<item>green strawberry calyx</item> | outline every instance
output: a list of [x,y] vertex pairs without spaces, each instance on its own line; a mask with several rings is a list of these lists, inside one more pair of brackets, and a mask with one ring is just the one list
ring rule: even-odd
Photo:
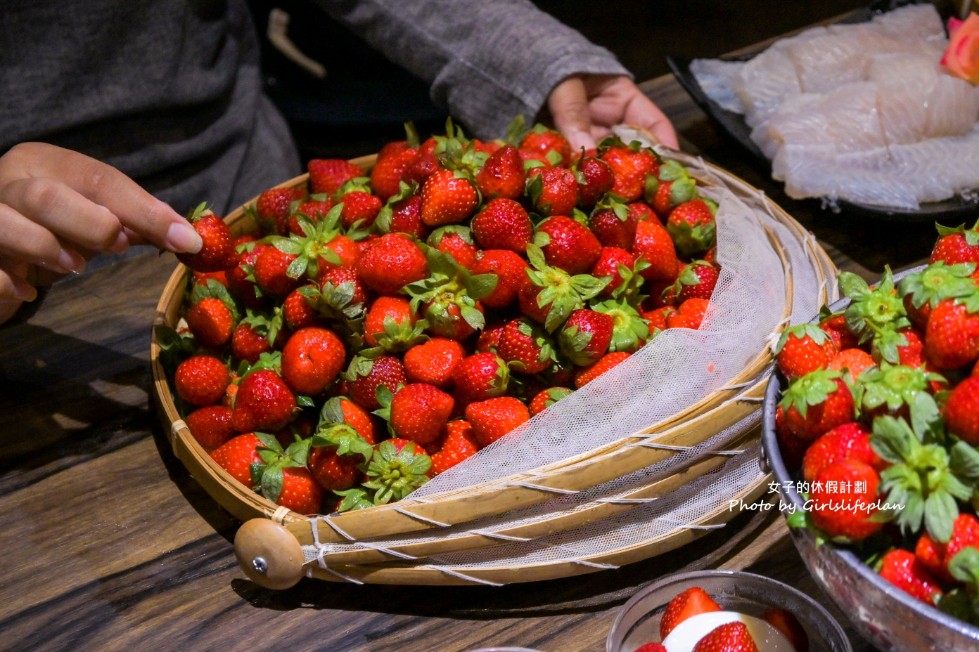
[[975,283],[971,276],[976,268],[975,264],[965,263],[949,265],[942,261],[938,261],[921,270],[909,274],[900,280],[897,287],[901,296],[910,296],[912,307],[919,308],[928,305],[933,308],[945,299],[967,296],[975,291]]
[[830,398],[839,388],[838,382],[844,378],[843,373],[837,370],[825,369],[820,369],[804,375],[792,382],[783,394],[779,404],[785,410],[795,408],[800,415],[805,419],[809,407],[821,404]]
[[578,274],[573,276],[558,268],[547,265],[543,252],[538,245],[532,243],[527,245],[527,255],[532,267],[526,271],[532,283],[543,289],[538,293],[536,300],[539,308],[549,307],[544,324],[546,332],[553,333],[562,325],[574,310],[584,307],[586,302],[596,296],[608,285],[610,278],[600,279],[587,274]]
[[859,276],[850,272],[841,273],[838,280],[842,293],[851,300],[844,312],[844,317],[848,327],[859,339],[861,343],[869,341],[878,333],[884,330],[896,330],[911,326],[902,300],[895,290],[894,280],[890,268],[886,267],[880,283],[872,288]]
[[363,482],[363,487],[374,491],[373,502],[378,505],[400,500],[425,483],[428,479],[427,473],[431,467],[431,457],[419,452],[412,446],[399,447],[390,441],[384,441],[377,446],[366,467],[367,481]]
[[869,368],[859,376],[857,382],[860,387],[861,405],[866,410],[874,410],[883,407],[894,414],[904,406],[910,407],[919,393],[927,392],[932,381],[944,382],[944,377],[937,373],[927,371],[922,368],[915,368],[903,365],[893,365],[885,361],[878,366]]

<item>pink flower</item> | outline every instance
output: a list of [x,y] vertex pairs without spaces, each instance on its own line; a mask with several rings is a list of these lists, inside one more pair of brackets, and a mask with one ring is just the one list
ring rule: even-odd
[[948,27],[950,35],[949,45],[942,58],[941,63],[954,75],[975,84],[979,84],[979,16],[973,11],[964,22],[953,18],[949,19]]

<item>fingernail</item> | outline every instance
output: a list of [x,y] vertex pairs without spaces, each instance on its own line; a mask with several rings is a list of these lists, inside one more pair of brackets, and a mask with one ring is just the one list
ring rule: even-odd
[[575,129],[577,130],[571,130],[567,135],[567,139],[573,151],[577,152],[583,149],[587,150],[595,147],[595,142],[591,135],[585,131]]
[[66,272],[80,273],[85,268],[86,262],[85,258],[78,253],[67,249],[63,249],[59,252],[57,264]]
[[199,235],[190,223],[185,221],[171,223],[168,228],[166,236],[166,246],[174,252],[183,253],[197,253],[202,248],[203,243]]
[[14,290],[17,300],[25,302],[33,302],[37,297],[37,290],[31,285],[25,282],[19,280],[15,280],[14,285]]
[[109,247],[109,251],[113,253],[123,253],[129,248],[129,239],[125,231],[120,231],[115,242]]

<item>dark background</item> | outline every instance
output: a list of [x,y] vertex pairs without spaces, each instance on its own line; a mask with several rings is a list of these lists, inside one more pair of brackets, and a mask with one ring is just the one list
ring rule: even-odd
[[[305,2],[252,0],[258,31],[264,35],[269,8],[277,5],[292,14],[289,35],[305,54],[327,65],[328,77],[320,81],[300,69],[266,44],[263,55],[268,93],[284,112],[292,127],[304,159],[319,157],[351,157],[374,152],[387,141],[404,138],[403,122],[414,120],[423,136],[444,130],[445,112],[430,103],[426,85],[377,54]],[[614,0],[537,0],[538,6],[612,51],[639,81],[668,73],[665,55],[674,54],[692,57],[714,57],[865,5],[867,0]]]

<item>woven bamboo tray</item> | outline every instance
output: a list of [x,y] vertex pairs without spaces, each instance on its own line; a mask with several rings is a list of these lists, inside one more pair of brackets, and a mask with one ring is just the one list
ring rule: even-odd
[[[571,555],[557,561],[513,559],[494,564],[491,560],[497,549],[533,541],[544,547],[550,537],[575,534],[681,490],[707,476],[723,476],[733,455],[756,455],[754,448],[763,386],[771,369],[772,355],[767,347],[723,387],[676,414],[612,443],[550,465],[461,489],[353,512],[308,518],[278,506],[235,481],[197,444],[178,412],[160,357],[161,350],[154,334],[151,344],[154,394],[174,452],[199,483],[221,506],[245,523],[236,540],[236,552],[246,573],[259,583],[275,588],[287,588],[304,574],[329,580],[399,584],[496,584],[540,580],[598,570],[657,555],[685,544],[736,515],[726,504],[731,496],[754,501],[769,480],[763,472],[749,473],[724,501],[680,526],[595,552]],[[707,184],[722,182],[729,191],[766,211],[805,248],[806,256],[822,283],[820,300],[829,302],[836,270],[826,253],[796,221],[742,180],[718,168],[670,152],[683,163],[700,165],[708,173],[698,181]],[[564,496],[597,491],[624,476],[670,462],[678,459],[667,472],[622,491],[586,498],[575,510],[547,509]],[[155,325],[176,325],[190,271],[180,264],[169,280],[158,305]],[[779,239],[768,231],[771,246],[780,255],[786,276],[785,323],[789,322],[794,291],[791,265],[784,257]],[[225,217],[235,233],[244,233],[253,227],[242,207]],[[505,516],[537,507],[542,512],[527,521],[508,523]],[[477,551],[491,561],[458,563],[452,559]],[[374,156],[352,160],[366,170],[373,166]],[[305,174],[279,185],[286,187],[305,185]]]

